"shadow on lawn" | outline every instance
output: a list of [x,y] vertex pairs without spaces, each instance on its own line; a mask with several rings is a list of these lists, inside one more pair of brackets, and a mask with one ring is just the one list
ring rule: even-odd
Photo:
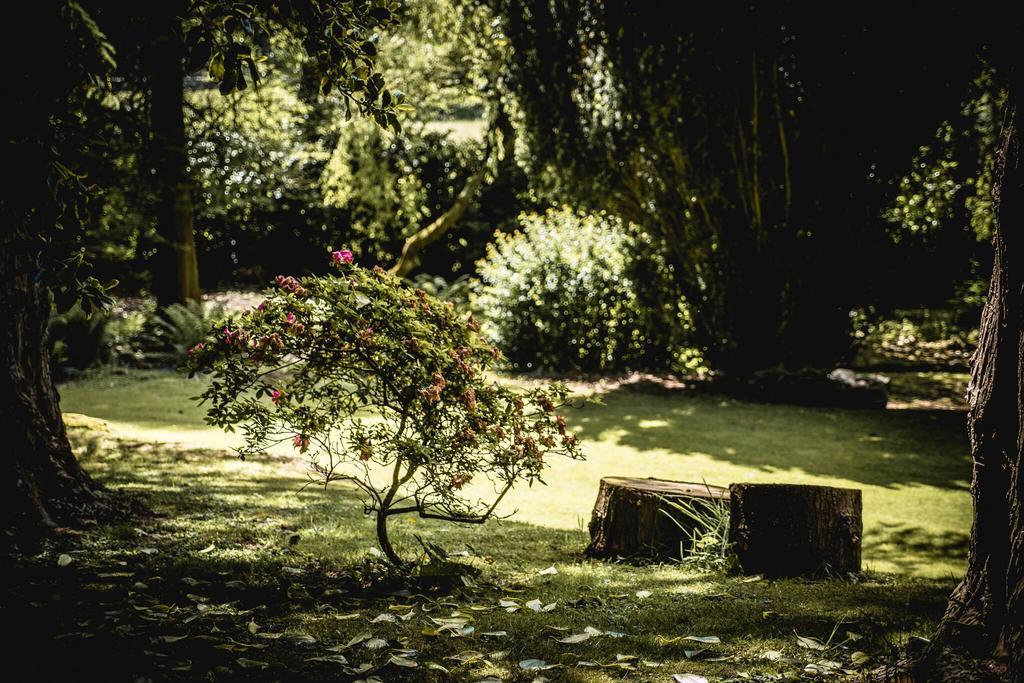
[[[934,534],[918,527],[880,522],[864,537],[864,555],[870,555],[873,561],[889,562],[908,574],[918,573],[935,564],[948,564],[962,561],[968,554],[969,535],[965,533],[956,533]],[[950,576],[950,579],[960,579],[962,575]]]
[[[45,553],[12,555],[0,597],[4,617],[19,627],[6,643],[17,655],[5,668],[42,680],[60,674],[101,674],[105,680],[344,680],[360,677],[343,668],[370,662],[384,680],[480,680],[485,671],[446,659],[468,650],[508,650],[504,659],[493,662],[509,680],[526,680],[515,663],[529,657],[564,663],[563,680],[582,680],[585,670],[573,668],[578,659],[614,660],[617,651],[693,669],[684,650],[700,649],[683,636],[716,635],[723,641],[712,650],[756,661],[761,649],[793,647],[794,632],[825,639],[838,622],[865,635],[858,648],[883,654],[895,636],[928,627],[940,615],[950,586],[944,582],[867,577],[863,583],[747,580],[669,566],[637,567],[578,561],[585,534],[512,522],[476,527],[418,523],[400,531],[407,541],[413,531],[450,548],[464,543],[476,551],[474,562],[486,569],[483,582],[441,594],[422,589],[385,596],[360,568],[373,534],[351,490],[339,486],[297,494],[299,462],[269,456],[241,466],[230,453],[139,443],[86,442],[82,459],[89,471],[115,491],[142,494],[156,516],[92,528]],[[450,614],[456,608],[474,615],[477,633],[507,629],[508,638],[427,636],[431,616]],[[625,636],[567,648],[555,640],[566,628],[578,633],[587,625],[624,632]],[[393,648],[413,648],[417,661],[443,662],[452,669],[451,677],[389,663]],[[523,603],[535,597],[560,603],[551,613],[504,612],[497,600],[512,597]],[[704,674],[722,677],[757,664],[732,661],[705,665]],[[388,641],[380,651],[348,643],[356,634],[369,632]],[[411,605],[417,608],[411,621],[375,622],[375,614],[405,614]],[[923,542],[901,529],[893,529],[889,542]],[[539,569],[557,563],[559,574],[540,577]],[[71,558],[61,567],[58,552]]]
[[967,489],[972,470],[963,412],[944,410],[898,410],[880,411],[801,407],[786,405],[750,403],[719,396],[696,395],[682,391],[654,396],[619,387],[603,395],[604,407],[587,406],[571,413],[573,425],[583,438],[609,440],[641,450],[665,450],[679,454],[702,453],[723,461],[764,471],[799,470],[815,475],[831,476],[886,487],[915,483],[944,488]]

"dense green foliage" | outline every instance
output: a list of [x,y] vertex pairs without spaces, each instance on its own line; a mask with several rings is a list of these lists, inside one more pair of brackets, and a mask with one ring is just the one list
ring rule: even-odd
[[478,266],[481,285],[473,303],[481,311],[487,327],[516,371],[597,372],[630,369],[663,369],[669,367],[687,329],[686,311],[679,296],[674,297],[671,275],[652,239],[625,227],[621,221],[605,214],[585,215],[566,208],[520,216],[520,230],[498,237]]
[[[209,403],[209,422],[230,429],[241,426],[246,439],[239,452],[243,457],[258,454],[284,441],[312,456],[312,474],[325,485],[337,479],[353,483],[364,493],[366,514],[376,513],[378,541],[389,561],[401,563],[387,536],[387,518],[413,512],[421,517],[472,523],[486,521],[516,482],[537,483],[545,466],[545,455],[558,454],[580,459],[577,437],[566,431],[565,419],[553,411],[566,400],[566,389],[557,385],[518,393],[486,377],[501,353],[478,333],[478,324],[461,317],[452,305],[405,286],[379,268],[371,270],[354,265],[349,250],[332,253],[340,275],[296,279],[278,275],[277,286],[259,307],[228,323],[191,351],[191,370],[212,373],[214,379],[201,397]],[[494,492],[487,501],[477,489],[462,491],[475,477]]]
[[[394,137],[364,124],[347,127],[340,131],[338,142],[320,180],[324,204],[342,216],[347,223],[346,233],[355,251],[368,261],[390,266],[401,251],[403,240],[435,218],[451,205],[469,175],[477,170],[483,162],[479,157],[480,143],[472,139],[459,140],[446,131],[432,130],[420,123],[407,126],[404,137]],[[494,182],[484,187],[472,210],[439,242],[428,247],[422,263],[424,272],[448,276],[469,272],[474,262],[483,255],[488,240],[496,229],[506,229],[514,223],[516,213],[523,204],[520,195],[526,188],[526,178],[512,160],[507,160]]]
[[[962,104],[908,160],[906,173],[898,179],[892,203],[882,214],[890,241],[880,245],[878,263],[884,271],[873,297],[874,304],[887,314],[894,308],[952,305],[970,309],[974,325],[980,317],[980,304],[992,265],[990,243],[993,229],[992,198],[991,194],[1000,116],[1006,96],[991,69],[987,68],[972,83]],[[921,267],[907,268],[908,261]]]
[[[646,3],[495,0],[492,4],[512,45],[510,71],[536,170],[555,169],[565,192],[624,217],[666,242],[678,286],[691,304],[695,334],[711,368],[741,378],[767,368],[830,367],[850,349],[850,311],[870,294],[872,255],[886,237],[880,216],[914,152],[960,104],[969,84],[948,76],[978,70],[968,17],[902,17],[884,25],[835,21],[778,5],[677,15]],[[905,98],[906,78],[892,63],[928,52],[936,57],[915,76],[915,98]],[[940,51],[924,47],[936,44],[950,46]]]
[[[417,110],[402,106],[402,135],[358,117],[347,120],[344,99],[322,95],[315,62],[295,58],[305,49],[292,30],[274,32],[260,48],[260,84],[222,96],[203,74],[186,79],[185,108],[189,179],[193,190],[195,235],[201,279],[206,287],[261,284],[281,269],[296,272],[321,272],[323,248],[341,242],[350,244],[364,262],[392,266],[405,238],[446,210],[468,176],[480,167],[486,101],[485,75],[490,65],[486,21],[461,13],[450,3],[440,0],[401,8],[401,25],[380,36],[380,67],[403,91],[416,93]],[[92,104],[91,123],[113,142],[97,150],[91,162],[96,178],[106,189],[86,240],[87,251],[102,275],[124,275],[122,293],[151,290],[162,238],[155,231],[156,189],[151,178],[146,88],[143,77],[131,62],[124,65],[125,87]],[[526,178],[512,158],[491,171],[488,180],[457,227],[423,254],[422,269],[449,277],[470,271],[494,229],[507,229],[525,206]]]

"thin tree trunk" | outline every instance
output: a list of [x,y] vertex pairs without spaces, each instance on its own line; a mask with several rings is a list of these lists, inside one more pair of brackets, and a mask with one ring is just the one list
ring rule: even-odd
[[1004,119],[994,191],[996,219],[994,239],[995,260],[968,392],[968,426],[974,464],[973,488],[974,514],[967,574],[952,595],[944,617],[929,644],[919,652],[911,653],[898,671],[883,674],[918,681],[1024,681],[1024,476],[1021,457],[1024,450],[1024,169],[1021,157],[1021,74],[1017,72],[1011,85]]
[[154,4],[152,17],[155,39],[148,54],[151,117],[155,188],[157,193],[157,212],[158,253],[154,269],[154,292],[160,305],[202,299],[194,236],[192,188],[187,169],[187,144],[184,121],[184,43],[181,31],[181,17],[185,11],[183,3],[166,1]]
[[376,530],[378,542],[382,551],[392,565],[399,567],[404,566],[404,562],[394,549],[390,541],[387,526],[387,517],[386,508],[377,511],[376,522]]
[[[479,170],[470,176],[450,207],[436,219],[406,239],[400,257],[390,272],[399,277],[405,277],[419,266],[422,252],[430,245],[448,233],[465,214],[483,183],[493,162],[503,159],[511,160],[514,152],[514,129],[506,113],[499,103],[487,134],[483,162]],[[501,141],[500,147],[495,137],[500,135]]]

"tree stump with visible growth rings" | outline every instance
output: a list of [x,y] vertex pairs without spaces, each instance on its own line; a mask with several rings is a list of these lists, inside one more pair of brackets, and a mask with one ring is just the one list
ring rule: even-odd
[[740,565],[745,574],[761,574],[767,577],[824,576],[861,571],[862,517],[861,490],[855,489],[802,485],[741,483],[730,485],[730,538]]
[[668,505],[666,501],[684,502],[728,500],[729,491],[725,488],[703,484],[654,479],[608,477],[602,478],[590,525],[591,543],[584,552],[587,557],[602,559],[619,558],[679,559],[687,547],[694,522]]

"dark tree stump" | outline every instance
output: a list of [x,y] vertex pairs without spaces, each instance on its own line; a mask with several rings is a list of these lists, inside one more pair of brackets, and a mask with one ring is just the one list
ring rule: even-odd
[[[689,520],[666,504],[664,499],[673,500],[700,501],[728,500],[728,489],[702,484],[653,479],[607,477],[602,478],[590,525],[591,542],[584,554],[590,558],[638,557],[667,559],[680,559],[680,544],[689,542]],[[671,514],[671,519],[662,509]],[[673,519],[682,524],[682,529]]]
[[762,574],[767,577],[819,576],[861,571],[862,507],[861,490],[818,486],[763,484],[732,484],[730,488],[730,538],[743,571],[748,574]]

